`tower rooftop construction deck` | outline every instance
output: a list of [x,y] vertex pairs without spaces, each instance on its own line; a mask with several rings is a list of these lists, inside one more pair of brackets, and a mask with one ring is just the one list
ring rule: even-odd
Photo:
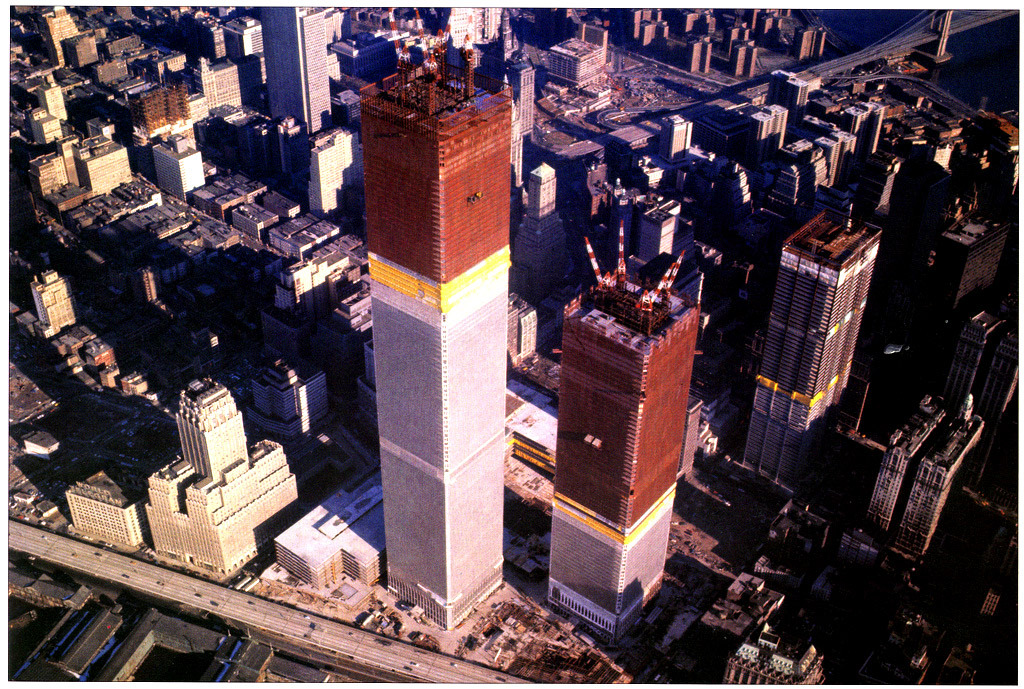
[[412,130],[433,134],[440,138],[448,137],[475,120],[500,111],[502,106],[509,107],[511,100],[511,89],[497,80],[454,66],[442,64],[432,71],[422,65],[406,69],[400,67],[400,71],[376,84],[370,84],[362,89],[362,111]]

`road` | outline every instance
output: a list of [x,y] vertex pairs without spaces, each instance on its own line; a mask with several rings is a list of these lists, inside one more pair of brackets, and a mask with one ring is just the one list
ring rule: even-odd
[[[814,65],[799,73],[800,78],[810,79],[814,77],[835,78],[856,67],[886,57],[908,52],[924,43],[935,39],[935,34],[929,28],[930,14],[922,13],[917,19],[877,43],[854,53]],[[685,116],[689,116],[709,102],[747,91],[748,98],[767,93],[767,75],[758,75],[752,79],[727,86],[715,92],[702,96],[697,102],[670,107],[630,108],[623,109],[611,108],[597,112],[595,121],[609,129],[620,125],[614,119],[656,112],[679,112]],[[971,29],[987,23],[1004,19],[1015,14],[1016,10],[960,11],[954,13],[949,30],[950,35]],[[936,100],[943,102],[955,112],[972,114],[975,110],[958,101],[940,88],[922,80],[915,80],[919,85],[929,91]],[[629,58],[668,67],[647,58],[629,54]]]
[[304,650],[308,658],[349,671],[354,666],[371,675],[375,672],[394,676],[402,681],[423,681],[445,683],[521,683],[525,680],[490,669],[369,633],[313,614],[308,614],[237,591],[98,548],[11,520],[9,524],[9,548],[41,559],[67,569],[111,582],[124,588],[161,600],[208,612],[230,624],[261,631],[266,638],[280,638],[284,645]]

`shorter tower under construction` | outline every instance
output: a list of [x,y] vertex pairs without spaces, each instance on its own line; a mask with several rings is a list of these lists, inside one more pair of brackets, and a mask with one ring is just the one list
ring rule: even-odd
[[590,249],[599,284],[566,307],[563,331],[556,469],[548,598],[551,604],[581,617],[603,637],[617,640],[639,618],[644,604],[659,590],[663,574],[699,315],[699,305],[673,293],[669,287],[680,262],[674,264],[659,285],[645,290],[626,275],[620,228],[620,260],[616,272],[602,277]]

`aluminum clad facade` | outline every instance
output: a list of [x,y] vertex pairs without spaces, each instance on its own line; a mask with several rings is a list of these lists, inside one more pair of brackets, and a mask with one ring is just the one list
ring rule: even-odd
[[757,385],[743,464],[787,490],[793,490],[804,475],[809,457],[818,445],[830,412],[846,388],[879,243],[880,231],[867,226],[851,227],[820,215],[792,235],[783,248]]

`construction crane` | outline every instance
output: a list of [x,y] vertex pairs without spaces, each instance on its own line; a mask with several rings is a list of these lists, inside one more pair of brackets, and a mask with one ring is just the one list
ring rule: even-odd
[[607,286],[608,282],[608,277],[603,277],[601,273],[599,265],[597,261],[595,253],[590,243],[588,238],[584,236],[585,243],[589,259],[593,268],[596,278],[598,286]]
[[627,277],[624,249],[624,221],[620,219],[620,225],[618,247],[618,261],[614,277],[614,285],[622,289],[626,289]]

